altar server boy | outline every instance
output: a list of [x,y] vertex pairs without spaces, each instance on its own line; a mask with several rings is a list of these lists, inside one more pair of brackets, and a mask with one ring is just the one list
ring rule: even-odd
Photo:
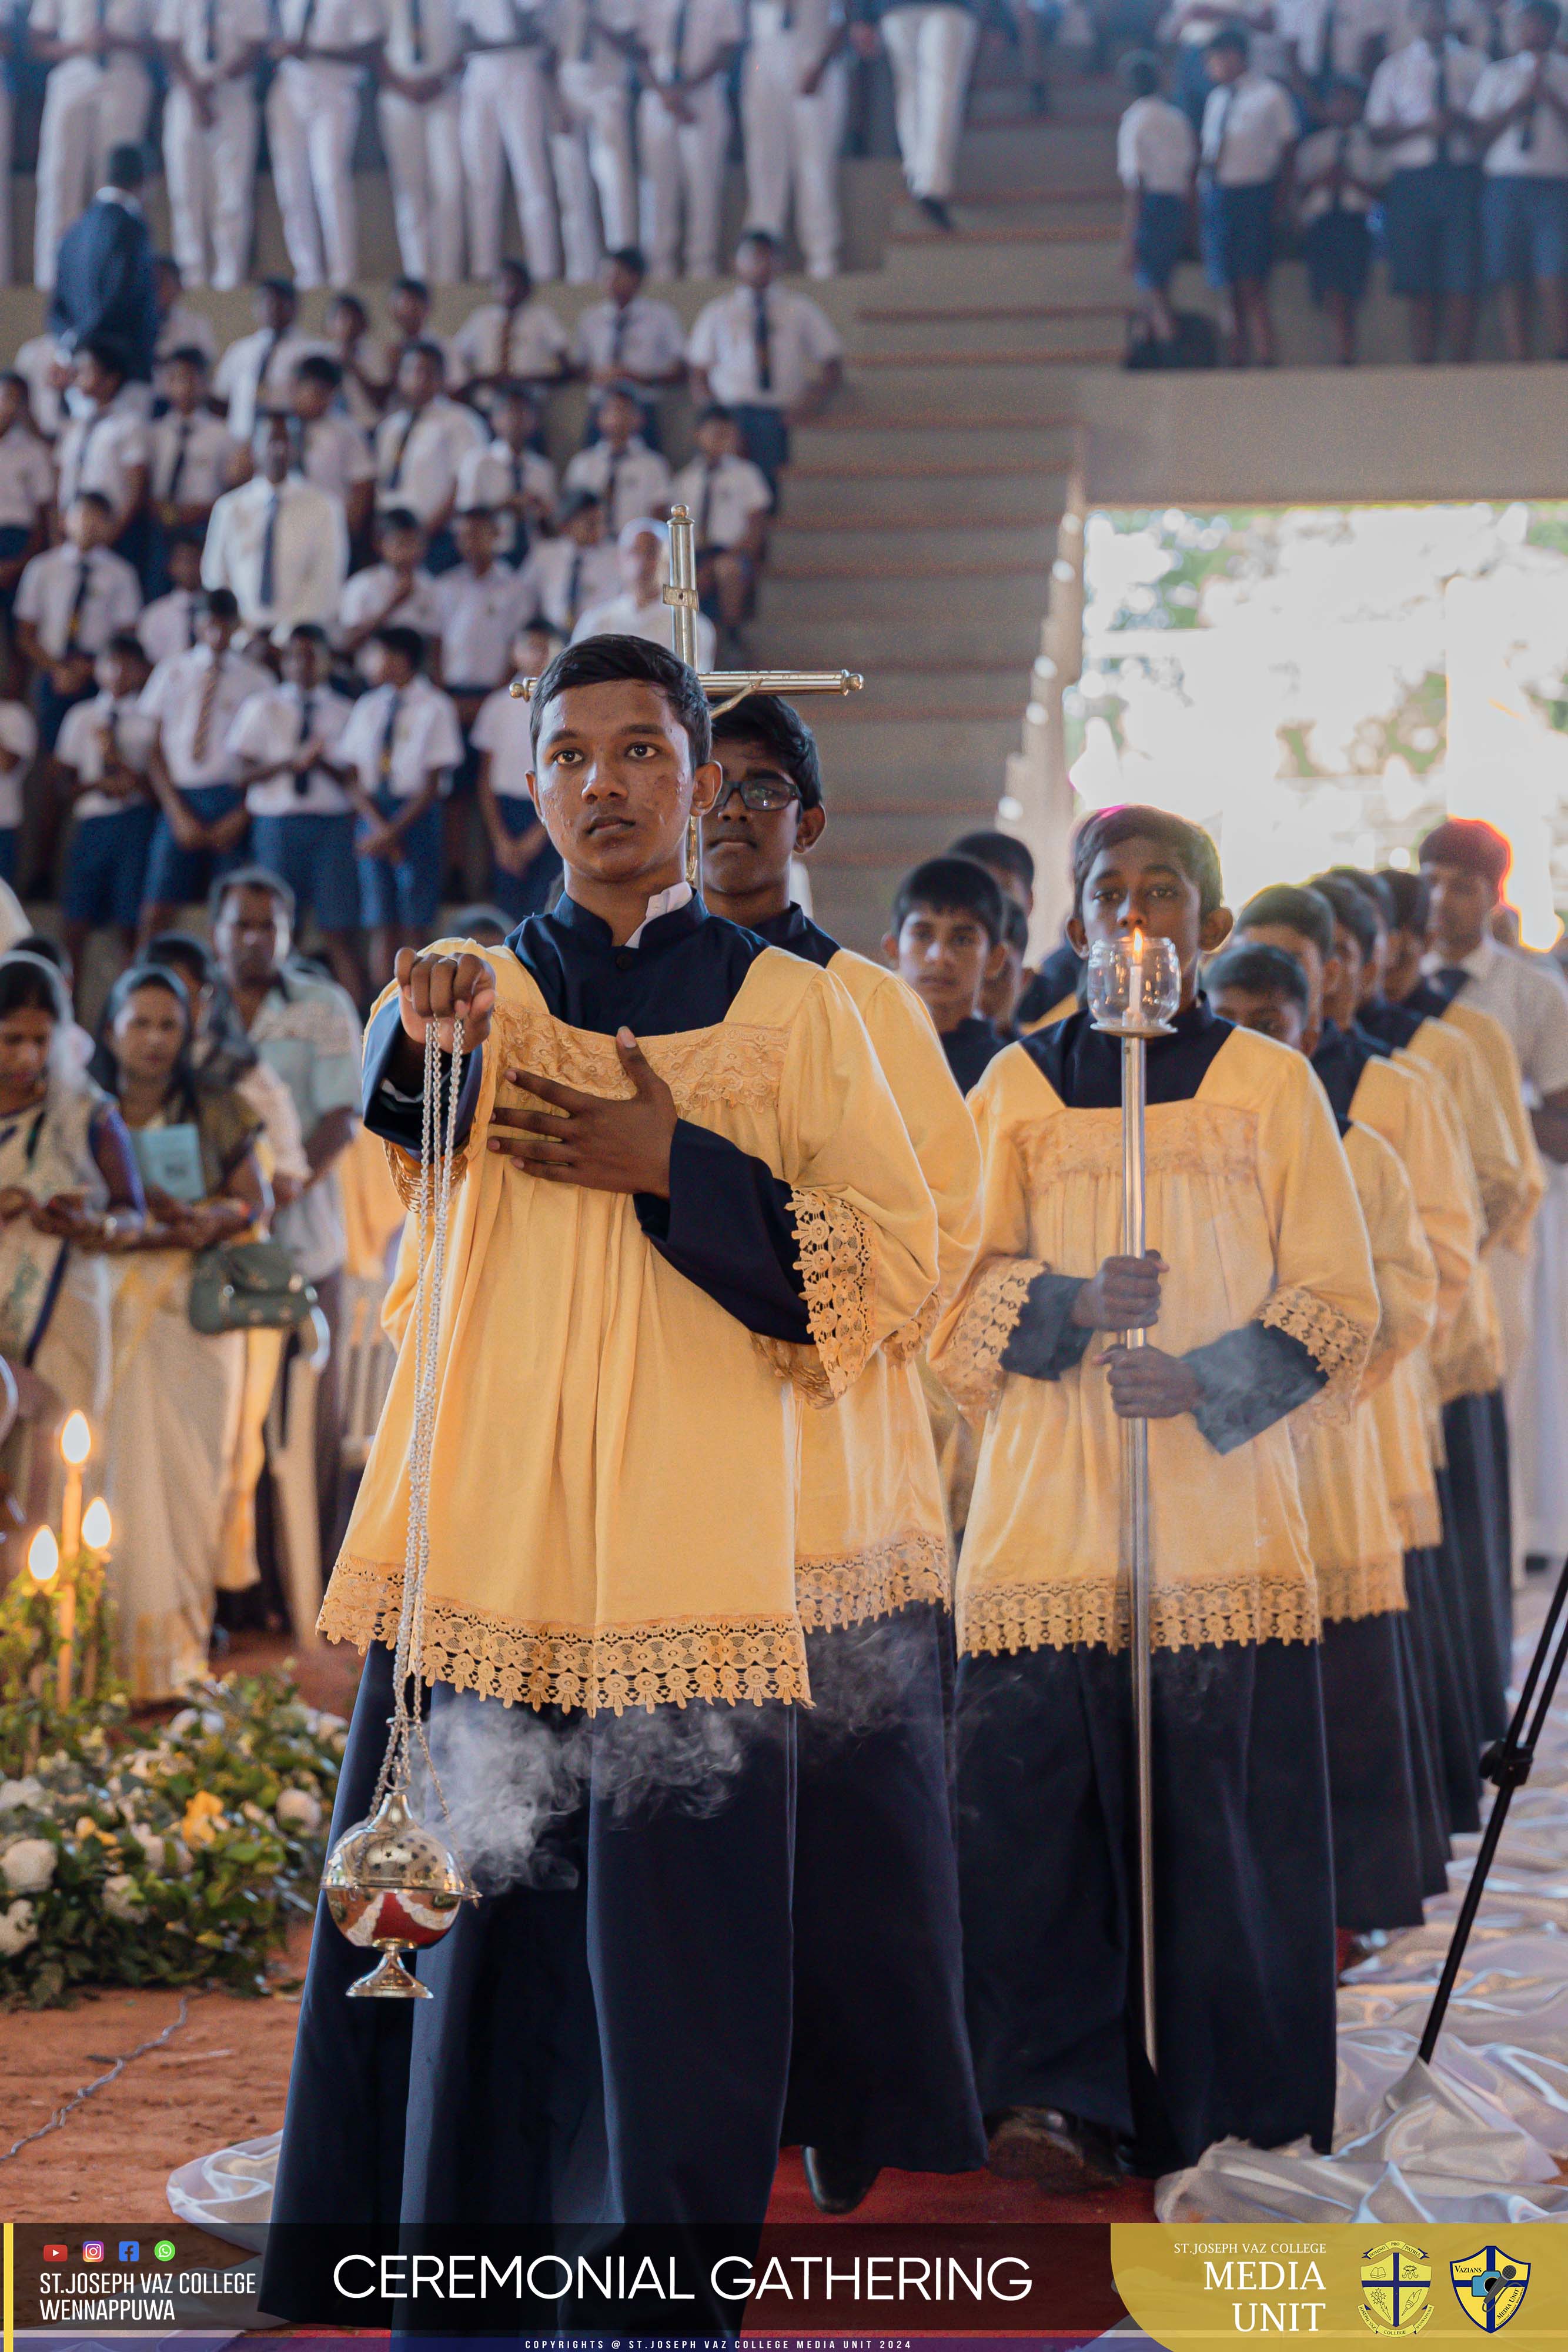
[[[995,2168],[1071,2190],[1115,2174],[1124,2141],[1142,2169],[1166,2170],[1229,2133],[1268,2147],[1305,2136],[1328,2147],[1335,2103],[1333,1895],[1318,1647],[1319,1609],[1287,1416],[1303,1404],[1354,1395],[1379,1316],[1364,1228],[1332,1113],[1301,1057],[1218,1020],[1197,990],[1197,963],[1229,930],[1214,845],[1185,819],[1132,805],[1091,817],[1075,840],[1071,939],[1079,951],[1135,932],[1174,941],[1183,979],[1175,1031],[1147,1047],[1148,1255],[1122,1256],[1121,1047],[1080,1012],[999,1054],[971,1097],[987,1164],[981,1237],[972,1273],[933,1336],[932,1366],[984,1433],[958,1576],[957,1796],[969,2024]],[[1128,1634],[1121,1538],[1121,1423],[1148,1424],[1153,1539],[1153,1746],[1157,2082],[1139,2055]],[[1149,1344],[1129,1350],[1114,1335],[1140,1327]]]

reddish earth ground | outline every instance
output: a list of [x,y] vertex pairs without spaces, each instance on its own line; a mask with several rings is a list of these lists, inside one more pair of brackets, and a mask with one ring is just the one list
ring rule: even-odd
[[[47,2121],[73,2093],[106,2071],[105,2063],[152,2039],[179,2016],[180,1995],[167,1990],[106,1991],[74,2010],[0,2015],[0,2210],[11,2221],[68,2225],[74,2212],[100,2222],[156,2225],[168,2218],[165,2184],[175,2167],[223,2145],[277,2129],[282,2122],[309,1929],[301,1923],[274,1976],[277,1990],[264,1999],[241,1999],[221,1992],[192,1993],[186,2021],[163,2046],[134,2060],[115,2081],[72,2112],[62,2126],[5,2160],[10,2142]],[[984,2173],[946,2178],[888,2172],[853,2218],[862,2221],[1137,2221],[1152,2218],[1152,2184],[1133,2182],[1091,2200],[1050,2200],[1024,2185],[998,2182]],[[297,1662],[297,1679],[311,1703],[348,1714],[360,1663],[351,1650],[325,1647]],[[770,2219],[795,2222],[813,2216],[796,2153],[781,2160]],[[241,1635],[222,1664],[245,1672],[282,1663],[282,1641]]]

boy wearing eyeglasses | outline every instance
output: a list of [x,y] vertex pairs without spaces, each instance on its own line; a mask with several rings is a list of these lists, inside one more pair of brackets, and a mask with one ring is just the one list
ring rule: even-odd
[[[793,1907],[793,2042],[782,2140],[802,2144],[808,2184],[820,2209],[842,2213],[862,2203],[882,2167],[953,2172],[981,2164],[985,2149],[963,2020],[956,1865],[947,1798],[942,1654],[948,1643],[949,1553],[937,1460],[923,1391],[918,1342],[897,1353],[885,1348],[841,1399],[803,1417],[795,1579],[815,1706],[797,1725],[799,1780]],[[715,719],[713,750],[724,780],[702,830],[705,901],[711,910],[832,973],[857,1003],[937,1208],[942,1298],[963,1276],[977,1226],[979,1163],[976,1133],[925,1009],[894,974],[841,947],[791,899],[793,861],[810,854],[827,823],[816,740],[789,702],[758,694]]]

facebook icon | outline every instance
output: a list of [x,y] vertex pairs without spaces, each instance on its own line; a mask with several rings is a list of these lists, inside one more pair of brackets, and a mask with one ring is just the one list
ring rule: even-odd
[[119,2260],[122,2263],[136,2263],[140,2256],[139,2241],[128,2240],[120,2242],[119,2248]]

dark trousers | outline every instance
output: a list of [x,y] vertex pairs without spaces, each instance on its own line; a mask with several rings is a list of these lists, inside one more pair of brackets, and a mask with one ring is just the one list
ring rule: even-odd
[[1411,1717],[1419,1695],[1406,1690],[1408,1660],[1402,1613],[1327,1621],[1322,1627],[1321,1658],[1332,1817],[1336,1926],[1359,1933],[1421,1924],[1426,1883],[1422,1812],[1418,1807],[1415,1750],[1422,1733]]
[[[520,2224],[762,2222],[776,2165],[790,2042],[790,1874],[795,1775],[793,1709],[696,1706],[612,1717],[509,1708],[438,1685],[431,1696],[431,1735],[466,1859],[486,1893],[415,1965],[435,1999],[405,2006],[344,1999],[366,1962],[319,1909],[301,2011],[272,2216],[275,2222]],[[346,1748],[332,1836],[367,1812],[392,1707],[392,1656],[379,1644],[369,1652]],[[286,2239],[275,2234],[261,2293],[267,2309],[308,2319]]]
[[794,1891],[794,2031],[784,2141],[824,2147],[845,2160],[917,2170],[958,2171],[984,2164],[985,2146],[965,2025],[957,1874],[949,1799],[942,1631],[947,1613],[927,1602],[877,1621],[807,1634],[812,1703],[797,1724],[799,1774]]
[[1272,1642],[1156,1652],[1153,1677],[1156,1986],[1159,2077],[1156,2088],[1135,2044],[1136,1855],[1128,1656],[1094,1646],[960,1658],[956,1683],[960,1877],[970,2032],[983,2109],[1048,2105],[1135,2136],[1139,2164],[1162,2170],[1190,2162],[1227,2133],[1271,2147],[1304,2135],[1328,2147],[1335,2103],[1333,1890],[1318,1648]]
[[1446,1473],[1438,1475],[1445,1525],[1452,1529],[1462,1580],[1463,1609],[1479,1733],[1484,1741],[1500,1737],[1506,1727],[1511,1638],[1511,1534],[1506,1436],[1493,1396],[1469,1395],[1453,1401],[1443,1407],[1443,1429],[1448,1459]]
[[1411,1642],[1431,1735],[1434,1771],[1448,1832],[1456,1835],[1479,1828],[1479,1782],[1478,1767],[1481,1743],[1477,1724],[1473,1689],[1465,1670],[1444,1593],[1444,1566],[1439,1549],[1418,1549],[1405,1554]]

